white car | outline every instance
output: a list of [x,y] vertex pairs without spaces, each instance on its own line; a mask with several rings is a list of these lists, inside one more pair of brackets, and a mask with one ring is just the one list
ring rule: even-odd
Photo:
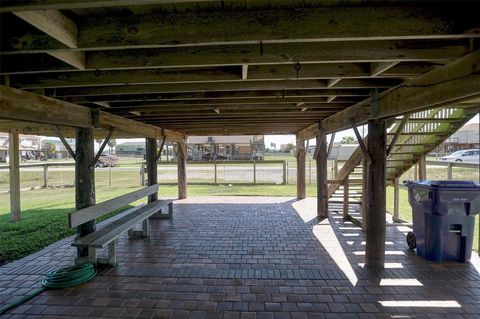
[[476,163],[480,163],[480,150],[478,149],[466,149],[468,150],[463,150],[457,151],[449,155],[440,158],[441,161],[456,162]]

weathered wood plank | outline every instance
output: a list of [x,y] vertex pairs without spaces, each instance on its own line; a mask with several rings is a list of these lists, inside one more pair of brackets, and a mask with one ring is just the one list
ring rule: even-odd
[[[91,71],[108,69],[113,70],[161,68],[190,67],[233,66],[246,65],[308,63],[358,63],[369,62],[376,63],[400,61],[441,61],[458,58],[464,54],[468,49],[466,42],[457,40],[418,40],[413,43],[406,41],[359,41],[292,43],[263,43],[263,52],[259,51],[258,44],[250,45],[236,45],[176,48],[103,51],[89,51],[85,65],[85,69]],[[15,52],[8,52],[9,48],[5,46],[0,56],[1,69],[0,74],[31,73],[37,73],[57,71],[69,72],[76,69],[68,67],[42,55],[22,54]],[[73,51],[50,50],[50,54],[65,52],[79,52]]]
[[[424,109],[436,107],[472,98],[480,95],[480,50],[477,50],[459,59],[444,66],[438,68],[402,85],[380,93],[378,102],[379,108],[378,114],[370,114],[370,99],[359,103],[324,120],[322,125],[328,133],[350,128],[351,124],[349,118],[355,117],[357,124],[362,124],[371,118],[386,118],[410,113]],[[307,132],[311,134],[315,132],[315,128],[313,126],[304,132],[298,132],[303,136],[308,137]]]
[[12,13],[20,18],[64,44],[71,48],[77,48],[78,44],[78,32],[76,24],[70,19],[57,10],[50,9],[48,10],[37,10],[14,12]]
[[[327,90],[326,84],[326,80],[301,80],[283,80],[267,81],[251,80],[234,82],[204,83],[192,83],[145,84],[122,86],[112,86],[61,88],[56,89],[56,97],[69,97],[93,95],[144,94],[167,93],[186,93],[235,91],[268,90]],[[336,85],[335,89],[355,89],[378,88],[390,88],[401,83],[398,79],[391,79],[373,78],[371,79],[348,79],[342,81]]]
[[77,210],[69,215],[69,227],[75,227],[89,221],[101,216],[114,210],[124,207],[130,203],[152,194],[158,192],[159,186],[156,184],[118,197],[101,203],[96,205]]
[[[149,47],[170,47],[182,45],[254,44],[271,42],[282,43],[301,40],[305,42],[344,40],[421,39],[467,38],[480,36],[474,33],[467,32],[479,26],[474,5],[464,5],[455,8],[456,14],[446,15],[444,6],[378,6],[319,8],[309,8],[258,10],[234,10],[169,13],[168,18],[163,14],[140,15],[123,17],[121,25],[115,16],[100,18],[85,18],[79,26],[79,48],[99,49]],[[30,50],[49,50],[43,42],[32,41],[24,46]],[[189,32],[178,32],[178,30],[188,30]]]
[[[67,102],[11,88],[4,86],[0,86],[0,119],[4,119],[36,123],[87,128],[93,128],[92,117],[93,117],[91,109]],[[183,139],[184,135],[170,130],[166,130],[108,113],[99,111],[98,115],[99,119],[99,126],[104,129],[116,128],[117,133],[124,132],[128,134],[133,134],[139,137],[149,137],[158,138],[166,136],[168,140],[176,140]]]

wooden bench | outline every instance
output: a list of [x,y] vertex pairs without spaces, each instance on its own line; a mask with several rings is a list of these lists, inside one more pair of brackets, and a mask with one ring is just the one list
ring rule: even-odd
[[[119,236],[126,232],[131,237],[135,236],[148,237],[148,225],[150,217],[157,218],[171,218],[173,209],[173,200],[158,200],[150,203],[137,206],[124,212],[124,216],[116,219],[114,218],[104,226],[89,234],[83,237],[77,238],[71,245],[77,247],[88,248],[88,261],[93,263],[115,265],[116,263],[116,243]],[[95,205],[70,213],[69,218],[69,226],[73,228],[95,219],[99,217],[121,208],[133,202],[158,192],[159,185],[153,185]],[[105,248],[108,244],[108,258],[97,258],[97,249]],[[142,230],[139,231],[135,230],[135,225],[142,223]]]

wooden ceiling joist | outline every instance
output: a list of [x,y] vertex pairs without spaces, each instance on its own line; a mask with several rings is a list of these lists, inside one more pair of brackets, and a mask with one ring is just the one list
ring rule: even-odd
[[[261,52],[258,45],[250,45],[212,46],[189,48],[143,49],[92,51],[87,52],[85,70],[90,71],[101,70],[120,70],[187,67],[192,68],[222,66],[258,65],[269,64],[290,64],[298,62],[303,64],[318,63],[375,63],[399,61],[403,62],[442,61],[458,58],[468,50],[469,46],[466,40],[449,39],[447,40],[424,40],[416,42],[413,47],[408,41],[349,41],[302,43],[263,44]],[[46,58],[40,54],[20,54],[16,51],[3,51],[0,56],[3,67],[0,74],[28,74],[58,72],[72,72],[76,69]],[[63,52],[54,50],[49,53]]]
[[[106,16],[101,19],[85,16],[78,26],[78,48],[85,50],[95,50],[149,48],[160,48],[184,46],[195,46],[241,44],[278,43],[301,42],[319,42],[341,40],[370,40],[439,39],[480,37],[480,34],[468,34],[470,30],[476,26],[476,11],[474,5],[463,4],[456,7],[454,12],[445,12],[444,6],[361,6],[326,8],[269,9],[255,10],[222,10],[214,13],[208,11],[169,13],[168,18],[162,14],[133,15],[122,17],[122,23],[118,24],[118,18],[114,16]],[[45,36],[41,41],[29,41],[23,47],[11,50],[33,52],[46,52],[60,48]],[[178,32],[178,30],[188,30],[188,32]]]
[[[51,121],[64,121],[69,128],[77,121],[90,126],[92,113],[99,114],[103,132],[114,124],[126,127],[123,131],[117,127],[116,133],[156,137],[163,129],[172,129],[172,139],[183,139],[184,134],[207,134],[298,133],[305,137],[315,137],[318,121],[330,132],[349,127],[351,116],[360,124],[374,117],[394,117],[401,114],[467,99],[478,89],[477,58],[469,58],[478,47],[480,24],[474,3],[462,2],[461,6],[448,3],[396,2],[331,1],[327,3],[313,0],[270,1],[156,0],[20,0],[1,2],[0,81],[6,86],[49,97],[44,100],[23,95],[24,105],[1,109],[10,120],[35,121],[44,126],[52,125]],[[370,91],[379,92],[379,112],[371,113]],[[61,114],[59,105],[78,112]],[[471,100],[464,107],[475,107],[479,101]]]
[[[351,128],[350,118],[354,118],[358,124],[363,124],[370,119],[394,117],[426,109],[459,102],[480,96],[480,49],[451,63],[427,73],[409,82],[381,93],[378,98],[378,110],[375,115],[371,110],[372,99],[366,100],[337,113],[322,121],[322,128],[329,133]],[[298,132],[303,139],[308,139],[314,137],[317,130],[317,124]]]
[[[60,42],[70,48],[78,48],[78,32],[76,24],[70,19],[57,10],[37,10],[35,11],[26,11],[14,12],[15,15]],[[78,69],[85,69],[85,53],[78,51],[56,51],[47,53],[70,65]]]
[[86,107],[15,89],[4,86],[0,86],[0,119],[4,119],[17,121],[74,127],[93,128],[94,122],[98,122],[98,127],[107,130],[113,127],[120,132],[125,132],[140,137],[148,137],[159,138],[165,136],[170,140],[175,141],[181,141],[185,138],[183,134],[167,130],[163,130],[158,127],[149,125],[102,111],[98,111],[98,119],[95,120],[92,115],[92,110]]

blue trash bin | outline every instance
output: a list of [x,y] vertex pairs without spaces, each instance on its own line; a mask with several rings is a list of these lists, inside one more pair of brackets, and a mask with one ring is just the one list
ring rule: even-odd
[[407,233],[407,243],[411,249],[417,248],[417,255],[433,261],[452,261],[469,262],[471,255],[475,223],[474,216],[480,213],[480,184],[472,181],[441,181],[425,180],[423,181],[405,181],[404,184],[408,186],[409,202],[412,207],[413,223],[413,233]]

